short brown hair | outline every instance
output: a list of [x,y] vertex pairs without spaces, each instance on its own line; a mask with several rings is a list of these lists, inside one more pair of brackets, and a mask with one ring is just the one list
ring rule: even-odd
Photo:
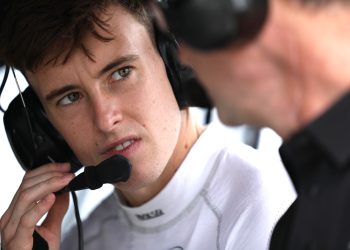
[[22,70],[28,70],[33,71],[43,64],[57,63],[61,57],[60,63],[65,63],[68,59],[72,51],[78,48],[82,48],[86,55],[91,58],[91,54],[84,45],[82,40],[85,35],[90,32],[98,39],[108,42],[112,37],[101,36],[96,30],[96,26],[108,32],[106,21],[99,18],[100,14],[105,12],[108,6],[112,4],[121,6],[134,16],[140,23],[144,25],[151,35],[153,34],[152,21],[143,0],[8,0],[3,7],[3,15],[0,24],[0,59],[6,64]]

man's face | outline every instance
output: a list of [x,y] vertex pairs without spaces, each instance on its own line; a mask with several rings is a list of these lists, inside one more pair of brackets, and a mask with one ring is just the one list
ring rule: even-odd
[[239,125],[245,123],[257,125],[265,125],[261,116],[272,103],[275,97],[273,92],[278,76],[278,69],[269,60],[270,57],[264,49],[253,44],[236,50],[234,49],[226,49],[209,52],[204,52],[182,45],[180,51],[180,55],[183,63],[190,65],[195,71],[200,81],[208,92],[216,107],[220,118],[226,125]]
[[152,42],[144,26],[137,22],[133,17],[120,7],[112,6],[108,10],[111,16],[108,22],[114,39],[109,42],[103,42],[98,40],[90,34],[83,40],[84,44],[92,54],[94,60],[89,59],[81,49],[76,49],[65,65],[45,66],[34,73],[27,72],[30,81],[35,91],[38,95],[50,120],[67,142],[84,165],[94,165],[115,154],[120,154],[126,157],[131,161],[133,168],[131,177],[128,182],[129,188],[140,188],[154,181],[158,178],[167,164],[172,154],[178,139],[181,123],[181,114],[166,74],[164,64]]
[[180,57],[183,63],[191,66],[195,71],[200,81],[207,91],[217,108],[220,119],[225,123],[229,125],[239,125],[244,123],[262,126],[270,126],[271,114],[277,115],[282,110],[281,103],[290,98],[293,91],[290,91],[291,81],[298,82],[295,72],[294,65],[298,65],[294,45],[289,42],[295,40],[294,36],[281,27],[280,20],[280,16],[276,17],[275,13],[271,11],[267,22],[258,36],[252,41],[243,45],[232,44],[225,48],[211,51],[200,51],[190,47],[185,44],[181,44],[180,49]]

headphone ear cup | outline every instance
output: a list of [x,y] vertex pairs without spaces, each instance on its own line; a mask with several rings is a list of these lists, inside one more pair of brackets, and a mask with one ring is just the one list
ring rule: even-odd
[[246,42],[253,39],[262,29],[268,14],[268,0],[186,0],[182,1],[159,1],[159,5],[163,12],[168,25],[171,32],[173,32],[177,38],[185,41],[193,47],[204,50],[218,49],[232,42]]
[[4,125],[9,142],[17,159],[24,170],[29,170],[51,162],[70,162],[72,166],[72,173],[79,169],[82,165],[63,138],[52,125],[47,118],[45,113],[37,97],[31,88],[29,87],[21,94],[26,105],[25,108],[19,94],[10,104],[4,115]]
[[167,74],[177,101],[180,108],[181,109],[191,106],[206,108],[211,108],[212,104],[207,94],[200,84],[196,78],[194,73],[192,69],[186,66],[181,64],[178,58],[178,45],[174,37],[170,33],[166,33],[161,31],[155,27],[155,31],[156,43],[160,54],[164,62],[166,69]]
[[184,96],[181,81],[181,76],[179,73],[181,69],[181,65],[177,58],[177,46],[174,39],[171,38],[169,33],[165,33],[160,31],[156,29],[155,34],[157,47],[165,65],[168,78],[171,84],[172,88],[180,109],[182,109],[188,106],[188,104]]

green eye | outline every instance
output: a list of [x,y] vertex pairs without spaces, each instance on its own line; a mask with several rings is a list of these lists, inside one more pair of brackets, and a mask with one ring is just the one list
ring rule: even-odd
[[71,93],[65,96],[61,99],[59,100],[59,104],[63,106],[72,104],[73,103],[78,101],[80,97],[80,94],[78,92],[74,92],[72,93]]
[[121,80],[125,78],[130,74],[131,70],[131,68],[129,67],[125,67],[116,71],[112,74],[113,79],[117,80]]

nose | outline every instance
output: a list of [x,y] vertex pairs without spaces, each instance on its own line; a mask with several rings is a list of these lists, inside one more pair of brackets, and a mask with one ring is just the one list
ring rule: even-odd
[[100,94],[96,93],[92,102],[94,115],[94,122],[97,129],[103,132],[108,132],[112,131],[115,127],[123,118],[120,104],[117,97],[109,94]]

